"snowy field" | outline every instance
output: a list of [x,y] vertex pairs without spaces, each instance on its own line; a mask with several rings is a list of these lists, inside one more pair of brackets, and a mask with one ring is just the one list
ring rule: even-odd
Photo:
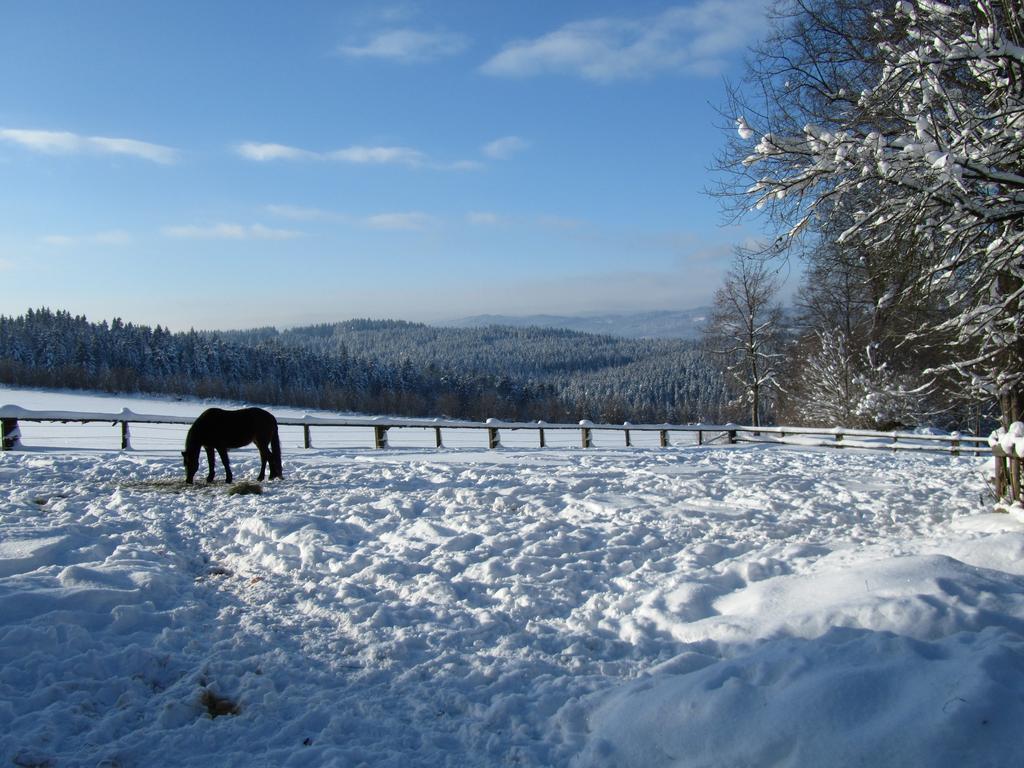
[[[285,480],[264,484],[261,495],[232,495],[226,485],[184,487],[177,445],[127,451],[70,448],[3,453],[0,464],[0,765],[29,766],[723,766],[1014,766],[1024,762],[1024,525],[1008,515],[988,514],[983,461],[972,458],[754,446],[654,449],[295,449],[285,452]],[[30,394],[0,389],[0,401],[25,407],[170,413],[184,403],[84,405],[58,393],[25,403]],[[239,451],[233,462],[237,478],[253,478],[259,466],[254,451]]]

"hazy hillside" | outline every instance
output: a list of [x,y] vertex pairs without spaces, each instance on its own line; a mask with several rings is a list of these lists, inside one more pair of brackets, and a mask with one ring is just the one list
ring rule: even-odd
[[524,387],[552,391],[566,407],[567,417],[670,421],[717,420],[728,401],[723,380],[694,342],[681,339],[632,339],[549,328],[496,326],[473,328],[439,327],[393,320],[353,320],[340,323],[279,330],[268,328],[223,333],[221,338],[243,344],[279,344],[338,359],[349,357],[383,360],[408,370],[450,373],[465,377],[489,376]]
[[711,311],[707,306],[683,311],[657,311],[642,313],[604,314],[576,316],[542,315],[511,316],[505,315],[479,315],[447,321],[438,325],[462,328],[476,328],[494,325],[514,327],[531,327],[563,329],[586,333],[605,334],[628,338],[669,339],[699,339],[707,315]]

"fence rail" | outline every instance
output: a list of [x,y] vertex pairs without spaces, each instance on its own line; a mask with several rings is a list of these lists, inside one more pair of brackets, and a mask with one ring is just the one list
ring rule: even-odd
[[[754,427],[732,424],[596,424],[586,421],[577,423],[507,422],[491,419],[484,422],[432,419],[403,419],[384,417],[354,417],[334,418],[306,415],[300,418],[278,417],[278,425],[301,428],[303,447],[312,448],[314,431],[342,428],[372,430],[372,448],[388,449],[390,431],[413,430],[432,432],[434,448],[444,447],[444,432],[454,430],[486,431],[486,444],[491,449],[500,448],[502,433],[534,431],[538,448],[548,447],[550,432],[578,431],[578,446],[585,449],[595,447],[595,433],[622,433],[621,445],[634,447],[636,434],[656,433],[659,447],[670,447],[673,433],[695,433],[697,445],[713,444],[764,443],[856,449],[938,452],[954,455],[991,453],[986,438],[959,434],[937,435],[836,428],[832,429],[797,427]],[[126,409],[118,413],[100,413],[61,411],[34,411],[7,404],[0,408],[4,451],[21,446],[20,422],[74,424],[106,423],[120,428],[120,449],[131,448],[131,425],[190,425],[195,417],[135,413]]]

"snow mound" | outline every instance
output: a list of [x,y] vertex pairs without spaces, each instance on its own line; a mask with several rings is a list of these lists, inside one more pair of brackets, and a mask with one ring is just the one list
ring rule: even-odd
[[676,636],[686,640],[714,639],[735,642],[782,634],[810,638],[826,633],[832,627],[850,627],[891,632],[920,639],[931,639],[962,631],[984,629],[998,616],[1024,614],[1024,577],[972,567],[946,556],[904,556],[831,570],[828,556],[820,563],[822,569],[805,575],[785,576],[749,585],[746,589],[726,595],[712,603],[719,616],[681,627]]
[[1000,628],[957,634],[930,643],[883,632],[836,628],[815,639],[789,638],[769,642],[738,658],[726,660],[691,653],[672,663],[684,668],[680,672],[657,671],[608,695],[589,719],[590,740],[572,765],[628,768],[759,766],[863,766],[927,765],[931,768],[960,768],[965,765],[1014,765],[1020,762],[1019,724],[1024,716],[1024,641],[1019,634]]

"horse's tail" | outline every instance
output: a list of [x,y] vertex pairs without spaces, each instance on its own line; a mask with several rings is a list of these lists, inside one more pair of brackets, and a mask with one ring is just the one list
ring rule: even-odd
[[270,438],[271,462],[271,478],[275,473],[278,478],[283,478],[281,445],[276,421],[273,423]]

